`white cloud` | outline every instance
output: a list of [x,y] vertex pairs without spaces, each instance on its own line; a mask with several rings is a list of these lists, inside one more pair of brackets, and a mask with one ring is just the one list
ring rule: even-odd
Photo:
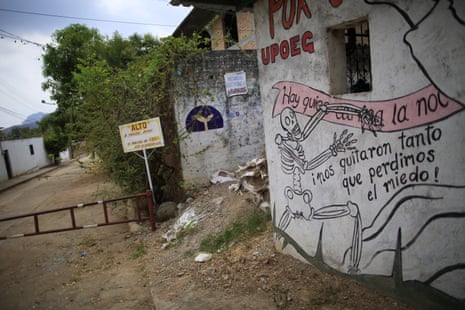
[[117,16],[126,15],[133,16],[146,17],[150,16],[150,8],[149,3],[152,3],[153,6],[154,1],[138,0],[127,1],[125,0],[100,0],[96,2],[96,6],[104,12],[110,15]]
[[[28,43],[23,43],[19,40],[3,39],[0,43],[0,106],[15,113],[8,113],[4,111],[0,113],[0,127],[8,127],[22,122],[28,115],[39,112],[50,112],[54,110],[54,106],[45,106],[40,100],[50,101],[48,96],[41,88],[41,83],[45,80],[42,74],[42,61],[41,56],[42,52],[41,47]],[[42,43],[50,40],[46,36],[36,33],[28,36],[28,40]],[[24,116],[22,119],[18,116]]]
[[[91,28],[97,28],[102,35],[110,36],[116,31],[125,37],[129,36],[135,33],[143,34],[150,33],[158,38],[170,35],[189,12],[190,8],[169,6],[169,0],[98,0],[60,1],[52,4],[50,0],[4,0],[5,4],[9,9],[33,12],[44,12],[53,14],[107,20],[128,21],[164,25],[172,25],[171,27],[115,23],[70,19],[66,19],[1,12],[0,16],[2,23],[0,29],[13,33],[31,41],[43,44],[51,42],[51,34],[57,30],[65,28],[68,24],[77,23],[84,24]],[[21,123],[22,119],[17,117],[20,115],[25,116],[38,112],[50,112],[54,110],[54,106],[41,104],[41,100],[50,101],[49,96],[41,90],[41,84],[45,79],[42,75],[42,59],[38,60],[42,53],[41,48],[31,44],[21,44],[18,40],[15,44],[11,38],[0,39],[0,107],[15,112],[15,116],[0,110],[0,127],[7,127]]]

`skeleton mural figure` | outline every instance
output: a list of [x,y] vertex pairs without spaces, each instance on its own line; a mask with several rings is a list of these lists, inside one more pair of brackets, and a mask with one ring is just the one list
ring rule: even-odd
[[[331,220],[349,216],[354,219],[352,241],[349,249],[350,253],[348,271],[352,273],[357,273],[361,255],[361,219],[358,204],[348,201],[343,204],[332,204],[316,209],[311,204],[313,196],[309,189],[303,189],[301,181],[301,175],[320,166],[329,159],[346,150],[352,150],[357,140],[352,138],[353,134],[345,130],[338,137],[335,132],[333,141],[328,148],[311,160],[307,160],[301,142],[307,139],[314,129],[327,113],[334,112],[354,115],[358,115],[361,120],[366,118],[366,110],[351,105],[329,104],[320,106],[318,110],[308,122],[302,131],[295,113],[290,107],[283,110],[280,117],[281,125],[287,134],[285,138],[278,133],[274,139],[281,153],[281,164],[283,172],[287,174],[292,174],[293,180],[293,187],[285,186],[284,193],[287,203],[285,210],[281,216],[278,226],[280,230],[285,231],[293,220],[304,220],[310,222]],[[295,203],[300,200],[300,204]]]

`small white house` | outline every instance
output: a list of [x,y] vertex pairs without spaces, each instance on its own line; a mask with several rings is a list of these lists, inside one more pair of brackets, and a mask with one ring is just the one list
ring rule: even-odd
[[2,182],[20,175],[42,168],[51,164],[44,146],[43,137],[36,137],[34,138],[0,141],[0,149],[1,155],[0,162],[0,182]]

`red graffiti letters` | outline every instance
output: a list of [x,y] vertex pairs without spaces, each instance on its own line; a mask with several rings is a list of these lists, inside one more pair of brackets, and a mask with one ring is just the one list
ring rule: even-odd
[[312,32],[307,31],[299,37],[299,35],[292,37],[288,40],[284,40],[278,44],[279,43],[275,43],[265,48],[261,48],[261,56],[263,65],[267,65],[270,63],[275,63],[278,55],[283,59],[287,59],[289,56],[293,57],[301,54],[302,51],[310,54],[314,52],[314,45],[312,40],[313,36]]
[[308,18],[311,18],[311,12],[305,0],[269,0],[269,29],[271,38],[274,38],[274,14],[282,8],[281,21],[284,29],[290,29],[294,23],[294,18],[297,25],[299,23],[302,11]]
[[[314,51],[313,35],[311,31],[306,31],[301,35],[297,35],[285,40],[283,40],[279,43],[275,43],[261,49],[262,64],[267,65],[271,63],[275,63],[278,56],[284,60],[289,57],[293,57],[305,52],[312,54]],[[307,18],[311,18],[312,14],[306,0],[269,0],[269,29],[271,38],[273,39],[275,34],[274,23],[274,14],[281,12],[281,23],[283,28],[287,30],[291,28],[295,24],[299,23],[303,12]]]

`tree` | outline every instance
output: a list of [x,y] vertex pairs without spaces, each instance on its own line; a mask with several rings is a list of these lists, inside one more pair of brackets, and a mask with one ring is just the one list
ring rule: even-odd
[[[102,37],[96,29],[90,29],[83,25],[73,24],[61,30],[56,31],[53,35],[53,43],[48,45],[44,48],[43,63],[43,75],[48,79],[42,85],[43,90],[49,90],[52,94],[51,98],[57,102],[57,110],[53,113],[60,122],[52,122],[47,130],[49,131],[46,137],[54,137],[54,148],[62,150],[68,147],[71,152],[71,158],[73,151],[73,141],[80,138],[79,134],[79,130],[76,126],[75,117],[76,111],[81,103],[78,90],[74,80],[74,74],[79,73],[78,65],[84,59],[91,57],[100,51],[103,41]],[[50,130],[57,130],[52,134]],[[55,145],[57,143],[61,143],[61,145]]]
[[73,24],[61,30],[56,31],[52,37],[54,43],[46,45],[43,57],[43,74],[48,80],[42,84],[43,90],[50,90],[52,94],[51,98],[55,100],[60,108],[61,105],[66,108],[71,104],[70,95],[77,94],[77,89],[73,81],[73,74],[78,72],[78,65],[82,59],[86,59],[93,54],[98,53],[99,47],[102,43],[102,38],[97,29],[90,29],[83,25],[77,24]]
[[[170,100],[173,90],[169,87],[177,65],[182,65],[202,53],[199,35],[191,39],[170,37],[160,40],[148,35],[134,35],[125,40],[116,32],[111,39],[102,38],[94,31],[81,26],[74,25],[55,33],[56,45],[47,47],[46,52],[44,74],[50,78],[43,86],[52,90],[53,98],[59,103],[55,116],[57,131],[49,134],[50,147],[57,146],[63,142],[62,137],[85,139],[88,150],[96,153],[101,162],[101,167],[111,173],[112,178],[128,192],[139,192],[147,189],[144,162],[132,154],[125,154],[122,149],[118,126],[127,123],[159,116],[162,121],[166,147],[154,150],[154,155],[150,162],[153,182],[156,186],[157,201],[179,198],[181,179],[178,139],[173,107]],[[72,48],[77,50],[72,53],[68,52]]]
[[65,127],[66,121],[63,117],[64,114],[58,110],[45,116],[39,123],[39,127],[42,133],[44,140],[44,145],[47,152],[49,154],[55,159],[59,158],[59,153],[65,150],[67,146],[68,139],[63,129]]

